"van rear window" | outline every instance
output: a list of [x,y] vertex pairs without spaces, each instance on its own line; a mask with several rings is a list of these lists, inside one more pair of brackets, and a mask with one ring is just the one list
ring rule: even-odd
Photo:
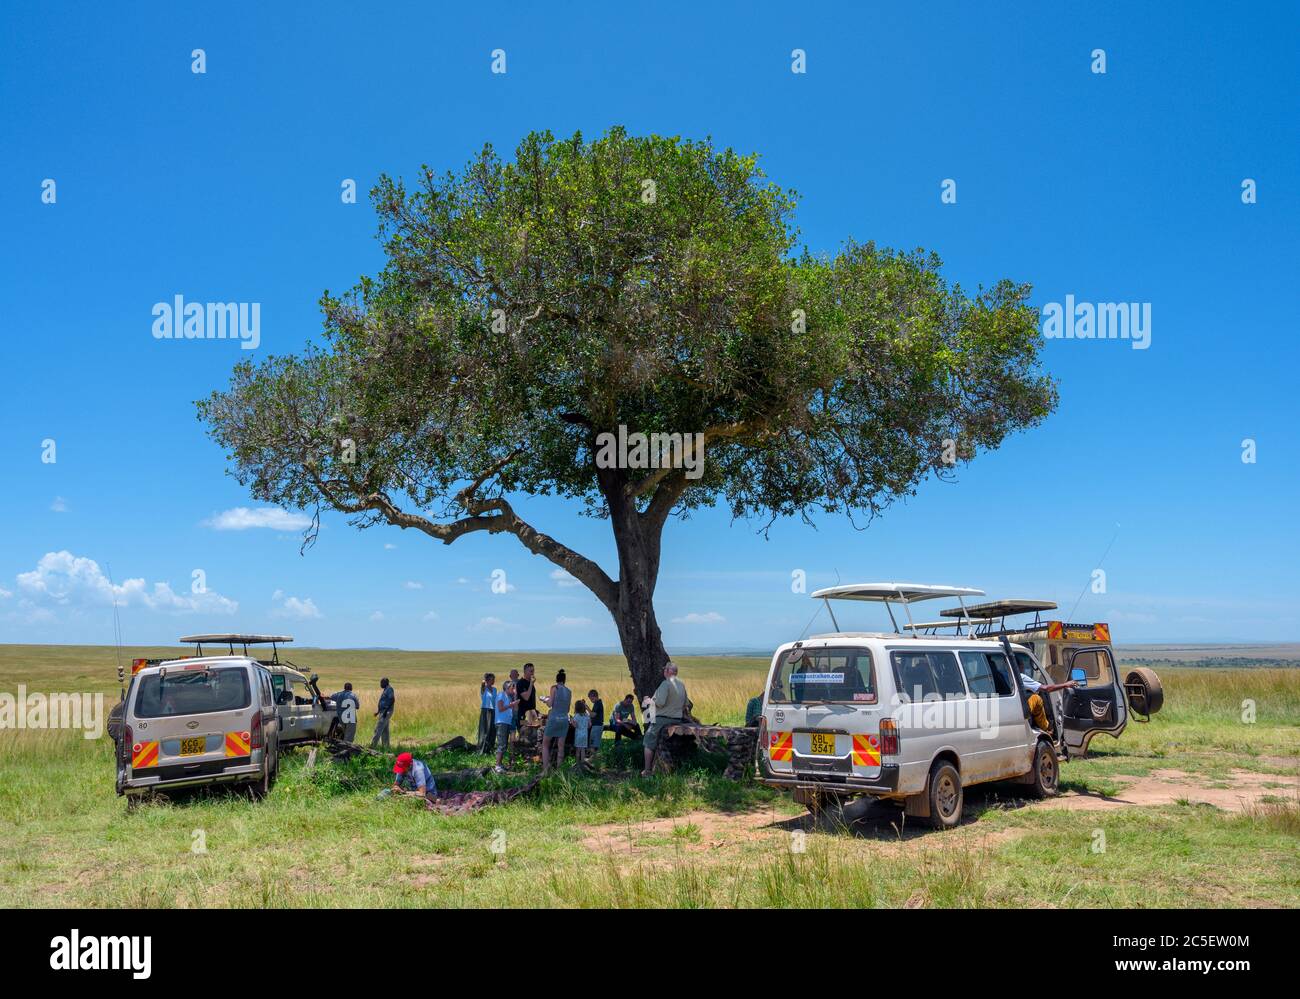
[[873,704],[878,701],[871,655],[866,649],[833,649],[793,649],[785,652],[773,673],[769,701],[775,703],[843,702]]
[[133,714],[142,718],[153,718],[236,710],[249,707],[251,702],[247,670],[237,667],[224,667],[208,670],[170,672],[165,676],[151,675],[141,678]]

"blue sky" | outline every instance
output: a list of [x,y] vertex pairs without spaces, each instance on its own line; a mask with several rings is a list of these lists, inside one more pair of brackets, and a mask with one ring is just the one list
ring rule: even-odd
[[[5,5],[0,15],[0,198],[3,204],[4,390],[0,395],[0,642],[110,642],[109,566],[117,583],[126,642],[165,642],[191,630],[287,630],[312,645],[538,649],[613,646],[616,635],[601,606],[507,536],[470,535],[449,548],[389,527],[359,532],[332,516],[305,557],[294,529],[219,530],[252,504],[196,421],[192,402],[224,384],[241,351],[234,341],[158,341],[151,334],[153,303],[173,300],[261,302],[261,355],[296,351],[320,332],[317,298],[381,266],[369,203],[342,204],[340,182],[459,167],[487,140],[507,152],[530,128],[595,135],[609,127],[703,138],[761,154],[768,175],[802,194],[797,220],[809,248],[830,251],[848,237],[940,253],[948,277],[971,289],[1005,276],[1033,283],[1035,305],[1066,300],[1151,303],[1150,348],[1119,340],[1051,340],[1043,355],[1062,392],[1057,414],[857,532],[841,520],[778,523],[767,538],[718,509],[669,526],[656,606],[669,646],[765,648],[800,634],[816,606],[789,585],[798,568],[814,586],[891,578],[979,586],[993,595],[1056,599],[1083,619],[1109,620],[1118,641],[1300,640],[1296,422],[1300,17],[1294,4],[1179,5],[1177,16],[1122,4],[791,5],[389,4],[363,15],[354,4]],[[519,500],[519,510],[540,528],[613,567],[608,529],[560,502]],[[1090,578],[1110,540],[1105,593],[1091,593]],[[957,203],[941,204],[941,181],[956,180]],[[192,49],[205,49],[207,73],[191,73]],[[489,577],[500,568],[512,589],[494,595]],[[1243,179],[1257,182],[1258,203],[1242,204]],[[506,50],[507,73],[489,72],[495,48]],[[790,72],[794,48],[806,50],[807,73]],[[44,179],[56,181],[56,203],[41,203]],[[1106,51],[1106,74],[1090,71],[1096,48]],[[1256,462],[1242,462],[1243,440],[1255,441]],[[192,593],[193,571],[203,571],[207,593]],[[44,440],[55,441],[56,462],[42,462]]]

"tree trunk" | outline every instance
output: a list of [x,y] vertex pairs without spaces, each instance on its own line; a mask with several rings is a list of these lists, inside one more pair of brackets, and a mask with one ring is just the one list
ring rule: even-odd
[[653,694],[663,679],[663,668],[669,659],[654,613],[652,602],[649,598],[641,599],[645,583],[645,579],[628,581],[625,576],[629,569],[624,565],[619,583],[619,605],[615,618],[623,653],[627,660],[637,701]]
[[619,577],[617,583],[617,604],[609,608],[616,624],[638,702],[654,693],[662,680],[663,667],[669,660],[654,611],[653,600],[659,566],[661,537],[664,524],[662,516],[638,512],[635,501],[625,496],[621,482],[614,480],[604,484],[619,562]]

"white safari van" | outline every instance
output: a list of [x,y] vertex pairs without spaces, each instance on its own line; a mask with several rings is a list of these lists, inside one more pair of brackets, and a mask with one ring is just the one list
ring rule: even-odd
[[[771,786],[794,789],[796,799],[815,809],[841,805],[850,797],[867,795],[901,802],[909,815],[928,820],[936,828],[954,827],[960,820],[964,786],[1006,779],[1027,785],[1040,797],[1057,794],[1063,723],[1053,699],[1044,697],[1052,731],[1039,730],[1031,719],[1022,671],[1036,669],[1031,651],[1004,638],[978,638],[968,617],[953,623],[957,631],[948,636],[904,634],[893,613],[901,607],[913,632],[910,605],[928,599],[981,596],[979,589],[901,583],[868,583],[833,587],[812,594],[825,601],[837,631],[782,645],[773,656],[765,692],[759,735],[760,780]],[[840,631],[830,600],[866,601],[884,605],[895,627],[893,633]]]
[[[120,732],[114,733],[118,743],[117,792],[128,797],[128,803],[151,792],[218,783],[245,783],[258,798],[268,793],[278,773],[282,720],[277,710],[275,677],[281,675],[280,688],[285,686],[279,662],[262,662],[246,654],[186,657],[168,660],[137,660],[122,705]],[[196,636],[182,641],[209,640],[219,637],[247,644],[291,640],[284,636]]]

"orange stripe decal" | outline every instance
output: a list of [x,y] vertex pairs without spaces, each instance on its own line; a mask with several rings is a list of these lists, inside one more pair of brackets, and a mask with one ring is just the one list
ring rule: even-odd
[[792,732],[776,732],[771,734],[769,755],[771,760],[779,762],[792,760],[793,748]]
[[1095,640],[1101,642],[1110,642],[1110,636],[1108,624],[1104,623],[1095,623],[1093,629]]
[[225,753],[226,757],[233,757],[246,756],[250,755],[250,751],[249,742],[243,738],[242,732],[227,732],[225,736]]
[[1056,621],[1051,621],[1048,625],[1048,629],[1047,638],[1054,640],[1059,640],[1063,638],[1063,627],[1062,622]]
[[879,744],[875,735],[853,735],[853,764],[860,766],[879,766],[881,761]]
[[134,743],[132,750],[132,765],[133,769],[152,767],[157,764],[159,751],[159,741],[154,741]]

